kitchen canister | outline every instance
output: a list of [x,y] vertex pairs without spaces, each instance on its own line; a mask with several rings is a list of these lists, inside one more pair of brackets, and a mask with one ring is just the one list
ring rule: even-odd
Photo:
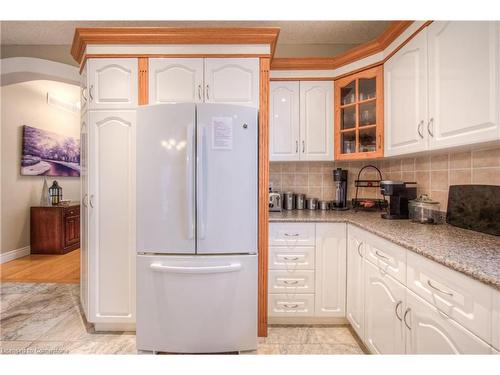
[[318,209],[321,210],[329,210],[330,208],[330,202],[328,201],[323,200],[318,202]]
[[298,210],[303,210],[305,207],[305,194],[299,194],[301,193],[297,194],[296,193],[295,204],[295,208]]
[[310,210],[316,210],[317,208],[317,202],[318,202],[317,198],[307,198],[306,201],[306,208]]
[[282,200],[283,205],[283,209],[288,210],[292,210],[295,208],[294,201],[294,193],[292,192],[285,192],[283,195],[283,202]]

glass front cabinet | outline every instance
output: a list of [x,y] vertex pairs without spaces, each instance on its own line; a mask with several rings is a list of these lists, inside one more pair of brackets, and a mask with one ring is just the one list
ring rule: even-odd
[[342,78],[335,81],[335,160],[343,160],[366,159],[382,157],[384,148],[383,129],[383,66],[378,66]]

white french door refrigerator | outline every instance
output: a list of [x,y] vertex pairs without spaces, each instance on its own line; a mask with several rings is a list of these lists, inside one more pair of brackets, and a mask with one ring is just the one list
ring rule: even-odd
[[140,107],[137,114],[137,350],[180,353],[209,353],[250,350],[257,347],[257,247],[258,197],[258,132],[257,109],[232,104],[163,104]]

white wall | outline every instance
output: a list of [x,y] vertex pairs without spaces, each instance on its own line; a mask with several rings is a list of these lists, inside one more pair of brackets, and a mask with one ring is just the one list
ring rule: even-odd
[[[39,80],[13,84],[1,87],[1,205],[1,243],[0,254],[28,246],[30,241],[29,228],[29,214],[30,206],[39,205],[43,183],[43,177],[37,176],[20,176],[20,160],[22,140],[22,125],[28,125],[79,138],[79,132],[80,114],[64,110],[47,104],[46,96],[48,92],[71,101],[79,101],[79,90],[77,86],[59,82]],[[80,187],[78,178],[56,177],[63,189],[63,198],[79,201]],[[48,177],[49,186],[52,182],[53,177]]]

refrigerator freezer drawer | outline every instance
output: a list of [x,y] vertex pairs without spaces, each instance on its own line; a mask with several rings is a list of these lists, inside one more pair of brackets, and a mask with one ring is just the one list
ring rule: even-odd
[[212,353],[251,350],[255,350],[257,346],[257,255],[196,256],[137,255],[137,349],[177,353]]

